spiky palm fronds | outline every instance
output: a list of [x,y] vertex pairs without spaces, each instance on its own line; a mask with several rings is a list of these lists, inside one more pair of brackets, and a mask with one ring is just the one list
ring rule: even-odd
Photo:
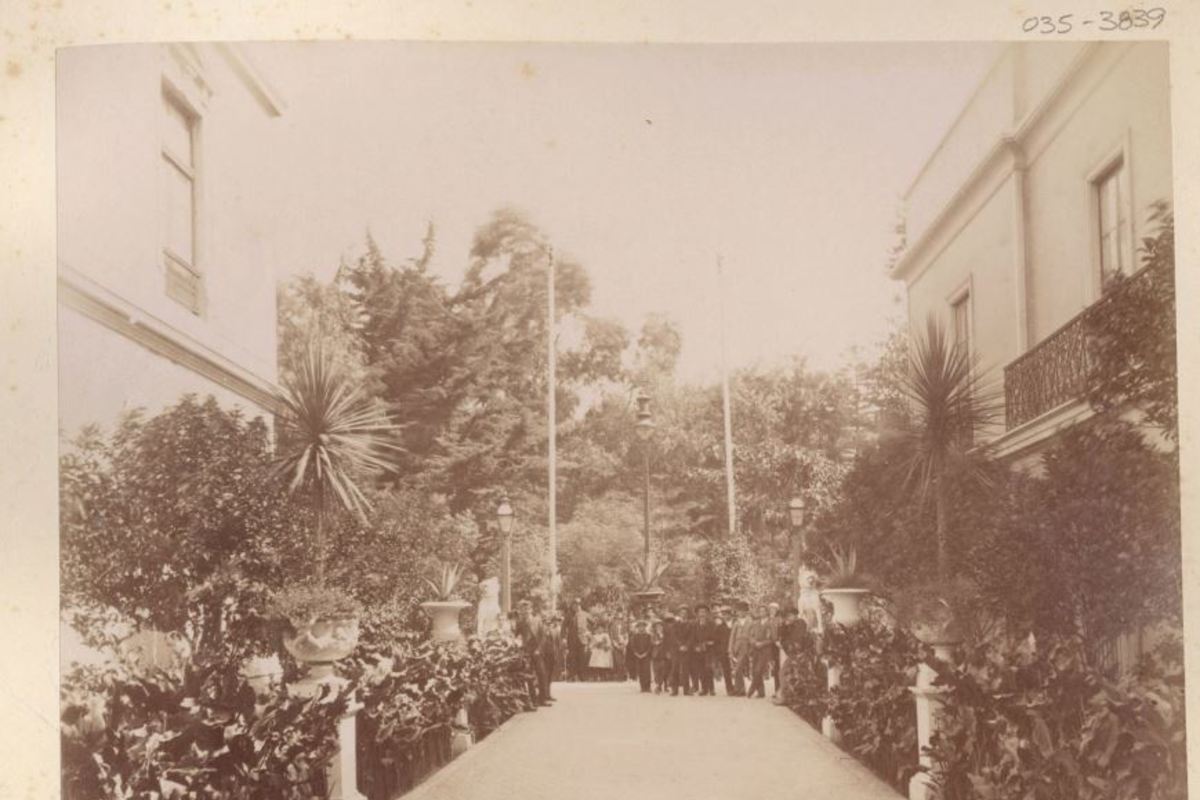
[[951,341],[943,326],[932,315],[927,319],[926,334],[913,342],[901,388],[909,403],[910,418],[900,432],[901,444],[907,451],[905,483],[915,485],[923,500],[932,494],[936,511],[939,577],[945,581],[950,577],[948,531],[948,478],[953,475],[988,483],[985,456],[987,447],[977,438],[994,423],[1002,407],[998,391],[979,370],[975,359],[963,343]]
[[363,475],[395,468],[390,454],[402,451],[393,438],[400,428],[357,387],[352,385],[320,348],[310,346],[294,377],[286,380],[281,400],[284,411],[280,420],[281,450],[277,468],[288,478],[288,492],[303,488],[307,491],[333,493],[345,508],[362,516],[371,506],[357,482]]
[[638,591],[645,591],[655,588],[657,584],[670,565],[669,560],[664,559],[660,560],[652,553],[645,562],[631,561],[627,562],[634,577]]
[[941,474],[947,469],[973,468],[979,464],[983,448],[978,441],[978,435],[994,423],[1002,407],[996,390],[979,371],[976,361],[962,343],[951,341],[943,326],[932,315],[927,321],[926,334],[913,342],[901,388],[909,402],[911,419],[901,434],[910,452],[907,462],[909,480],[915,482],[923,495],[927,494]]
[[392,455],[402,451],[394,439],[400,428],[335,366],[331,358],[318,346],[310,344],[294,376],[284,379],[279,426],[280,447],[275,469],[287,480],[289,494],[300,490],[309,495],[315,511],[314,532],[318,584],[323,584],[325,544],[325,499],[332,494],[344,508],[364,519],[371,505],[358,483],[366,474],[394,469]]
[[462,566],[456,565],[443,565],[436,581],[427,577],[422,578],[433,591],[438,602],[451,600],[462,576]]
[[829,548],[832,561],[832,568],[827,581],[829,586],[850,586],[858,576],[857,559],[857,553],[854,547],[844,548],[836,544],[830,544]]

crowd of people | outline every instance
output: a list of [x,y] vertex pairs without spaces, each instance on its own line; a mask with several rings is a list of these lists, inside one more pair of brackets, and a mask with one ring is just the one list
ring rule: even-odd
[[769,682],[772,696],[782,701],[788,656],[814,644],[807,625],[794,608],[770,604],[753,607],[742,601],[729,606],[680,606],[672,611],[644,607],[631,614],[622,607],[601,607],[585,610],[577,598],[561,613],[542,615],[527,599],[519,603],[509,627],[521,643],[535,677],[530,687],[531,698],[540,706],[554,702],[551,688],[554,681],[628,680],[637,682],[643,693],[713,696],[719,684],[727,696],[766,697]]

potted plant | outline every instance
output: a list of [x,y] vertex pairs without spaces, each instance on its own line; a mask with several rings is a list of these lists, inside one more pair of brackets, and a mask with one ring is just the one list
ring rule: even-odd
[[866,578],[858,571],[857,554],[853,547],[844,548],[832,543],[830,547],[831,557],[831,571],[825,580],[821,596],[831,603],[833,622],[846,626],[857,624],[862,618],[861,604],[870,591],[867,587]]
[[357,616],[362,609],[345,593],[326,587],[327,540],[335,504],[366,522],[370,504],[359,483],[365,476],[394,469],[394,454],[401,450],[395,438],[399,429],[384,411],[356,385],[317,341],[312,341],[293,374],[285,376],[279,400],[277,474],[285,480],[288,494],[299,493],[307,497],[313,520],[312,555],[314,584],[283,593],[277,600],[277,611],[287,619],[297,634],[284,644],[300,662],[322,665],[315,673],[310,667],[308,681],[318,681],[332,675],[331,662],[352,652],[358,637]]
[[283,591],[275,595],[270,614],[285,625],[283,640],[284,648],[300,663],[308,666],[307,677],[300,683],[301,691],[312,691],[316,685],[333,682],[333,662],[351,654],[358,643],[361,607],[354,598],[339,590],[312,584],[304,584]]
[[964,639],[962,620],[957,606],[964,605],[961,596],[966,590],[958,580],[947,585],[935,584],[921,584],[910,587],[897,595],[894,601],[897,618],[908,627],[917,639],[933,648],[936,655],[944,660],[949,660],[953,648]]
[[649,554],[644,562],[628,562],[636,585],[633,596],[643,603],[652,604],[661,598],[666,592],[657,584],[670,565],[668,560],[664,559],[660,561],[654,554]]
[[433,625],[432,638],[436,641],[464,641],[465,637],[459,625],[459,615],[471,604],[454,596],[462,576],[461,566],[457,565],[443,565],[436,578],[423,578],[434,593],[435,599],[421,603],[422,609],[431,617]]

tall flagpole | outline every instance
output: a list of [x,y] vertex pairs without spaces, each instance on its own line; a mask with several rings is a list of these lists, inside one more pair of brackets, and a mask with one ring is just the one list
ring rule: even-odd
[[726,361],[725,316],[724,301],[725,295],[722,258],[718,254],[717,265],[720,336],[720,365],[722,384],[724,431],[724,445],[728,518],[728,533],[731,538],[736,533],[736,517],[735,484],[733,464],[733,447],[729,380]]
[[548,579],[550,612],[555,612],[557,607],[557,591],[556,580],[557,572],[556,461],[556,333],[555,262],[554,251],[552,246],[549,251],[548,274],[548,388],[547,392],[548,410],[548,508],[549,549],[548,556]]

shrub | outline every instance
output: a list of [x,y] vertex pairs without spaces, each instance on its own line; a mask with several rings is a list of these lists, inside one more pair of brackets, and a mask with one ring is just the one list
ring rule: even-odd
[[915,682],[918,662],[927,654],[924,647],[904,629],[887,625],[878,615],[870,614],[855,626],[831,625],[824,638],[823,655],[828,664],[841,668],[840,684],[827,692],[824,711],[832,718],[842,736],[841,744],[878,774],[898,788],[905,789],[909,778],[917,769],[917,746],[916,723],[911,688]]
[[971,575],[990,605],[1007,619],[1010,632],[1019,637],[1032,630],[1038,637],[1081,635],[1091,647],[1145,624],[1181,618],[1181,580],[1178,454],[1148,447],[1139,429],[1121,421],[1099,420],[1070,428],[1043,457],[1044,473],[1036,478],[1013,476],[991,518],[981,518],[977,527],[987,531],[971,556]]
[[459,708],[466,706],[472,730],[480,737],[529,705],[527,663],[516,643],[505,639],[471,640],[463,647],[432,643],[409,635],[384,650],[361,652],[346,665],[347,684],[335,693],[310,700],[290,697],[282,686],[260,700],[233,668],[215,663],[176,671],[134,674],[124,668],[80,669],[64,677],[62,707],[63,796],[72,800],[92,800],[203,797],[209,800],[303,800],[325,794],[324,766],[336,751],[336,725],[352,697],[364,705],[358,716],[358,785],[373,800],[393,797],[449,758],[449,742]]
[[1137,798],[1141,800],[1181,800],[1186,797],[1186,760],[1183,707],[1183,682],[1179,663],[1161,656],[1147,659],[1140,671],[1116,684],[1088,665],[1081,639],[1070,636],[1036,648],[1028,644],[1003,653],[980,645],[955,666],[940,665],[938,682],[949,690],[942,727],[931,742],[932,775],[945,800],[1016,797],[1037,800],[1098,800],[1112,798]]
[[182,634],[196,653],[208,658],[237,658],[270,649],[270,631],[261,614],[271,592],[305,569],[304,521],[270,479],[270,442],[265,422],[222,410],[212,398],[202,402],[189,395],[157,416],[127,415],[110,438],[91,428],[60,458],[61,566],[64,609],[90,645],[112,645],[97,634],[108,616],[115,615],[134,627]]
[[827,709],[827,670],[816,638],[810,636],[804,646],[788,652],[788,659],[784,667],[784,697],[789,707],[814,727],[819,727]]
[[202,797],[212,800],[302,800],[325,793],[323,766],[336,750],[336,721],[346,708],[345,698],[307,700],[289,697],[282,688],[257,708],[253,691],[234,672],[212,666],[189,668],[182,671],[138,675],[119,668],[77,671],[64,677],[62,692],[62,794],[71,800],[122,798],[181,800],[185,797]]

